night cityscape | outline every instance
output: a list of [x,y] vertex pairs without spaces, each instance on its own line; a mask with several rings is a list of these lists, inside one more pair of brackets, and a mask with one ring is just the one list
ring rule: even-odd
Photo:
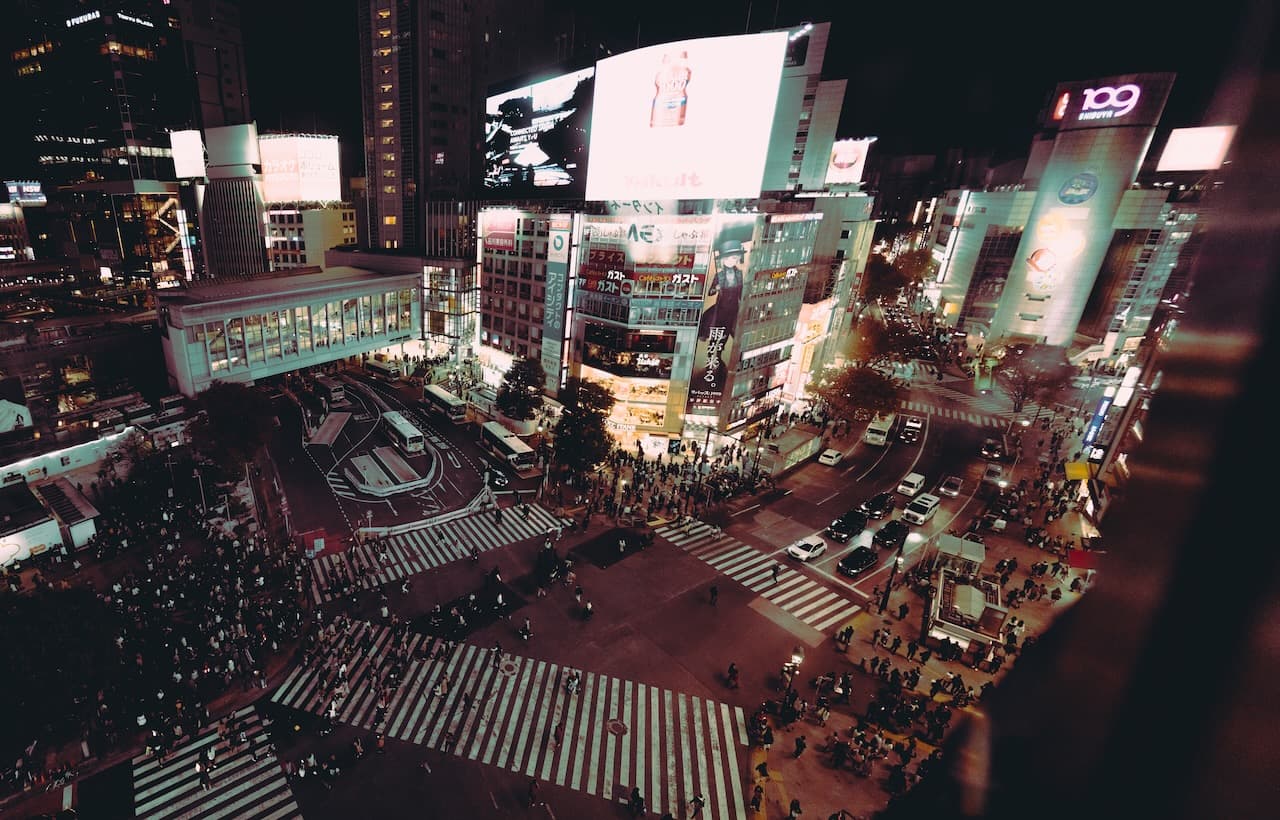
[[1250,0],[1184,8],[1095,3],[884,6],[745,0],[619,6],[575,0],[6,0],[6,127],[0,130],[0,602],[3,619],[0,817],[175,820],[323,818],[775,818],[1272,817],[1280,750],[1274,692],[1280,559],[1255,510],[1277,448],[1270,423],[1280,251],[1280,76],[1274,3]]

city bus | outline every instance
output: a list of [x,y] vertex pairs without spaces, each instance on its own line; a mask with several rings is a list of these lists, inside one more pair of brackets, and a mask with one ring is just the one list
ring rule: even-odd
[[423,396],[424,403],[434,411],[445,416],[455,424],[462,424],[467,422],[467,402],[463,400],[439,385],[429,384],[424,387]]
[[396,362],[370,359],[365,364],[367,370],[388,379],[392,380],[399,379],[402,374],[401,366]]
[[389,411],[382,414],[381,418],[389,435],[400,449],[406,453],[420,453],[425,449],[424,434],[419,430],[400,413],[393,411]]
[[500,457],[518,471],[530,469],[535,466],[535,452],[531,447],[497,421],[488,421],[481,425],[481,441],[491,452]]
[[315,380],[317,391],[322,397],[324,397],[330,406],[345,401],[345,388],[344,384],[331,377],[323,375],[318,375]]

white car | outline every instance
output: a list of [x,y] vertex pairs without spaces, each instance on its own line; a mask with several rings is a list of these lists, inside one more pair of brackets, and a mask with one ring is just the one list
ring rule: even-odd
[[958,497],[963,486],[963,479],[957,476],[952,475],[947,477],[940,485],[938,491],[941,495],[945,495],[951,497]]
[[843,456],[841,451],[834,449],[825,449],[820,455],[818,459],[819,463],[830,466],[836,465],[842,460]]
[[802,539],[786,547],[786,553],[791,557],[801,561],[808,561],[825,553],[826,545],[822,538],[815,537],[806,539]]

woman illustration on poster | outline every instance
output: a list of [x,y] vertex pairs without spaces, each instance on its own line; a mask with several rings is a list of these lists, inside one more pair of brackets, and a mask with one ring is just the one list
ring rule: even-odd
[[729,362],[733,356],[735,345],[735,330],[744,281],[746,248],[741,240],[722,237],[716,246],[716,269],[707,289],[699,330],[695,367],[690,386],[691,404],[717,404],[725,389]]

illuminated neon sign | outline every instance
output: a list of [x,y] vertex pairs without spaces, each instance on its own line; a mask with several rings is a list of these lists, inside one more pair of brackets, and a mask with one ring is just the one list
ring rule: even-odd
[[123,12],[117,12],[116,16],[120,19],[147,27],[154,28],[154,23],[148,20],[130,15]]
[[71,18],[66,20],[65,23],[68,28],[100,18],[101,12],[96,10],[91,12]]
[[1137,105],[1141,95],[1141,88],[1135,84],[1127,84],[1117,87],[1106,86],[1084,89],[1084,96],[1078,120],[1093,120],[1119,118],[1132,112]]

